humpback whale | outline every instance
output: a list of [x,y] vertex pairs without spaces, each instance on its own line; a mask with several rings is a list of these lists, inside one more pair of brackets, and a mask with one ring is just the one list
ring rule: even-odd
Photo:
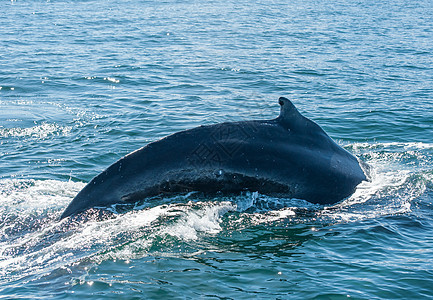
[[365,164],[332,140],[319,125],[302,115],[288,98],[279,97],[280,113],[276,119],[227,122],[204,126],[178,132],[151,143],[123,157],[91,180],[74,198],[60,217],[64,218],[82,212],[93,207],[107,207],[114,204],[131,203],[162,194],[195,192],[234,194],[244,191],[258,192],[266,195],[301,199],[318,204],[334,204],[350,196],[360,182],[368,180]]

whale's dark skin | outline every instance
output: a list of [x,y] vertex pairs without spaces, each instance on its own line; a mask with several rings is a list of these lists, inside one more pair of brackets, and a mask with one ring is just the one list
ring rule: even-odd
[[281,107],[279,118],[269,120],[259,120],[223,123],[207,126],[202,126],[173,134],[126,155],[90,181],[76,196],[63,213],[61,219],[94,207],[104,207],[121,203],[132,203],[155,195],[196,191],[207,193],[238,193],[244,191],[250,191],[268,195],[302,199],[319,204],[333,204],[351,195],[358,184],[367,179],[358,159],[335,143],[316,123],[302,116],[288,99],[282,97],[278,100]]

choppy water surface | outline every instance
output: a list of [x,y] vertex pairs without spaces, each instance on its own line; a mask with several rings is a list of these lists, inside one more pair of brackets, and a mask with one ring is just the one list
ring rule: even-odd
[[[5,298],[187,298],[343,299],[348,297],[366,299],[383,298],[402,299],[433,297],[433,130],[433,2],[425,0],[405,1],[201,1],[16,1],[0,3],[0,297]],[[277,98],[286,95],[308,117],[316,121],[340,144],[374,167],[372,182],[361,184],[352,197],[332,207],[315,206],[301,200],[272,198],[252,192],[234,197],[199,198],[194,195],[179,196],[106,212],[90,211],[81,217],[57,220],[63,210],[85,183],[120,157],[168,134],[200,125],[228,121],[277,117],[279,109]]]

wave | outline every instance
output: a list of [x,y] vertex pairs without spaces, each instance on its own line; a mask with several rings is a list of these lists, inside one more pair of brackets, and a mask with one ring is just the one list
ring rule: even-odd
[[174,253],[178,251],[187,251],[203,239],[263,226],[270,230],[301,224],[313,224],[312,226],[330,226],[335,223],[352,222],[368,218],[376,218],[386,215],[411,213],[413,202],[433,187],[433,145],[421,143],[403,143],[372,144],[361,143],[345,145],[372,166],[372,181],[360,184],[354,194],[346,200],[331,207],[324,207],[301,200],[270,197],[256,193],[248,193],[234,197],[216,197],[205,199],[191,194],[166,198],[159,202],[140,204],[128,209],[117,206],[104,211],[93,209],[78,217],[59,220],[59,216],[78,191],[84,187],[84,183],[68,181],[21,179],[0,180],[0,283],[48,273],[57,270],[76,270],[81,262],[96,263],[109,259],[129,260],[145,256],[153,252]]

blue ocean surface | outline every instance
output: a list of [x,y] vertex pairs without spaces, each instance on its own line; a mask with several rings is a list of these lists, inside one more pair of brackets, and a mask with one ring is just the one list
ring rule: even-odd
[[[102,0],[5,0],[0,3],[0,298],[9,299],[249,299],[426,299],[433,296],[433,1],[344,0],[286,1]],[[280,95],[289,98],[304,115],[318,123],[339,144],[372,166],[372,180],[361,184],[351,197],[333,206],[313,205],[301,200],[270,197],[253,192],[231,197],[223,196],[197,200],[190,195],[173,196],[152,204],[112,213],[103,219],[95,209],[79,218],[58,219],[64,209],[89,180],[126,154],[170,134],[204,124],[255,119],[270,119],[278,116]]]

